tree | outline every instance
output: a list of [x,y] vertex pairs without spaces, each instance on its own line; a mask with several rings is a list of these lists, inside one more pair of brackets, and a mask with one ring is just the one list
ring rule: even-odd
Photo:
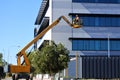
[[51,45],[45,44],[43,46],[40,50],[37,50],[32,52],[32,56],[35,56],[31,58],[36,58],[34,59],[29,59],[32,64],[31,65],[35,67],[36,67],[35,73],[36,72],[44,74],[48,74],[53,75],[59,72],[68,67],[68,62],[70,61],[69,56],[69,50],[66,49],[68,48],[66,48],[60,43],[56,45],[54,42],[53,40],[51,43]]
[[3,58],[2,53],[0,53],[0,66],[4,65],[3,64],[3,62],[2,58],[2,56]]
[[0,79],[1,80],[1,78],[4,78],[5,76],[4,70],[3,66],[6,66],[4,65],[8,63],[4,61],[6,60],[1,59],[3,58],[2,53],[0,53]]
[[39,50],[35,50],[31,52],[28,58],[32,67],[35,69],[34,72],[34,74],[38,74],[39,72],[39,68],[37,63],[38,63],[39,58],[38,54],[39,56],[40,52]]

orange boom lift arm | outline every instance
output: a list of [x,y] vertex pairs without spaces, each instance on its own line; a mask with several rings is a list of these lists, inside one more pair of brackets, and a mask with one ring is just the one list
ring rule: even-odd
[[[25,52],[28,48],[36,42],[48,31],[60,22],[61,18],[62,19],[73,28],[79,28],[82,26],[80,25],[76,25],[72,24],[68,21],[66,17],[62,16],[60,17],[56,20],[50,25],[46,28],[40,33],[30,42],[20,51],[18,52],[17,57],[17,65],[9,65],[9,72],[13,73],[17,73],[24,72],[30,73],[30,63]],[[23,56],[25,63],[25,65],[22,65],[21,62],[21,57]]]

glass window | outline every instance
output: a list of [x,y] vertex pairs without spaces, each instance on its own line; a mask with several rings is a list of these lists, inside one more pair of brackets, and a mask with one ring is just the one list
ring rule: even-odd
[[104,17],[99,17],[99,25],[97,26],[104,27],[105,27],[106,23],[106,18]]
[[99,25],[99,18],[97,17],[95,17],[95,26],[98,27]]
[[[113,1],[111,0],[106,0],[105,3],[111,3]],[[114,0],[114,1],[115,1],[116,0]],[[103,1],[103,3],[104,3],[104,2]]]
[[[85,2],[89,2],[89,0],[82,0]],[[81,0],[81,2],[82,2],[82,1]]]
[[95,50],[95,41],[93,40],[89,40],[89,46],[90,44],[89,49],[90,50]]
[[118,25],[120,28],[120,18],[118,18]]
[[90,21],[89,19],[89,25],[94,26],[96,25],[94,25],[95,23],[95,18],[93,17],[89,17]]
[[111,26],[114,27],[114,26],[117,27],[117,19],[118,18],[115,17],[111,18]]
[[118,40],[114,41],[116,42],[116,50],[119,50],[120,48],[120,41]]
[[[120,3],[116,1],[118,0],[110,0],[110,3]],[[108,1],[109,3],[109,0]]]
[[110,41],[110,49],[112,50],[116,50],[117,46],[116,47],[117,43],[116,41]]
[[84,40],[84,50],[89,50],[90,46],[89,44],[91,43],[87,40]]
[[112,23],[111,25],[111,19],[112,18],[108,17],[106,19],[106,27],[111,27]]
[[84,50],[84,46],[83,48],[84,45],[83,42],[85,41],[83,40],[79,40],[78,43],[78,49],[80,50]]
[[120,41],[116,40],[112,41],[111,40],[110,46],[112,50],[119,50],[120,48]]
[[[86,40],[88,39],[82,40],[84,39],[80,40],[72,40],[72,50],[76,50],[87,51],[107,51],[108,49],[108,39],[104,40],[103,39],[97,40],[99,39],[95,40],[97,39]],[[119,50],[120,52],[120,40],[110,40],[110,44],[109,47],[110,45],[110,50],[116,51],[114,50],[118,51]]]
[[82,21],[83,19],[83,25],[85,26],[89,26],[89,21],[88,17],[83,17]]
[[120,0],[72,0],[72,2],[78,2],[91,3],[120,3]]
[[105,15],[101,16],[97,15],[99,16],[92,16],[94,15],[90,16],[82,16],[81,14],[80,18],[81,18],[83,22],[83,26],[94,27],[120,27],[120,16],[115,17],[111,16],[103,16]]
[[107,40],[102,40],[101,43],[100,49],[103,50],[107,50],[108,46],[108,44]]
[[88,0],[90,1],[88,2],[95,3],[95,0]]
[[106,1],[102,0],[97,1],[100,3],[106,3]]
[[78,41],[76,40],[72,40],[72,43],[75,43],[73,44],[72,45],[73,50],[78,50]]
[[100,50],[100,40],[95,40],[95,50]]
[[119,23],[119,18],[115,17],[116,19],[116,26],[119,27],[119,26],[118,23],[119,25],[118,21]]

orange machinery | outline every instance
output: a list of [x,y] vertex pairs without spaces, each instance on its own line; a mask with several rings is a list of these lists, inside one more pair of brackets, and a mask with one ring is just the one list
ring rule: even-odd
[[[80,25],[75,25],[70,23],[65,16],[60,16],[59,18],[55,20],[52,24],[47,27],[40,33],[31,41],[24,47],[18,52],[17,57],[17,65],[9,65],[9,72],[12,73],[30,73],[30,65],[29,61],[27,57],[27,54],[25,52],[28,48],[36,42],[48,31],[60,22],[61,18],[62,19],[73,28],[79,28],[82,26]],[[25,62],[23,66],[21,63],[21,57],[23,57]]]

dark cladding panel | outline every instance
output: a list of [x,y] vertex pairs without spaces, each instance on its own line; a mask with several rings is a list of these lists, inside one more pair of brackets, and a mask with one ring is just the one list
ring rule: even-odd
[[84,79],[86,72],[85,74],[86,71],[84,66],[86,66],[85,61],[86,63],[86,61],[85,57],[82,57],[82,76]]
[[99,79],[109,79],[116,78],[120,78],[120,68],[119,70],[120,66],[120,56],[113,56],[109,57],[105,56],[98,56],[100,57],[96,56],[82,56],[82,78],[90,78],[94,79],[92,78]]

